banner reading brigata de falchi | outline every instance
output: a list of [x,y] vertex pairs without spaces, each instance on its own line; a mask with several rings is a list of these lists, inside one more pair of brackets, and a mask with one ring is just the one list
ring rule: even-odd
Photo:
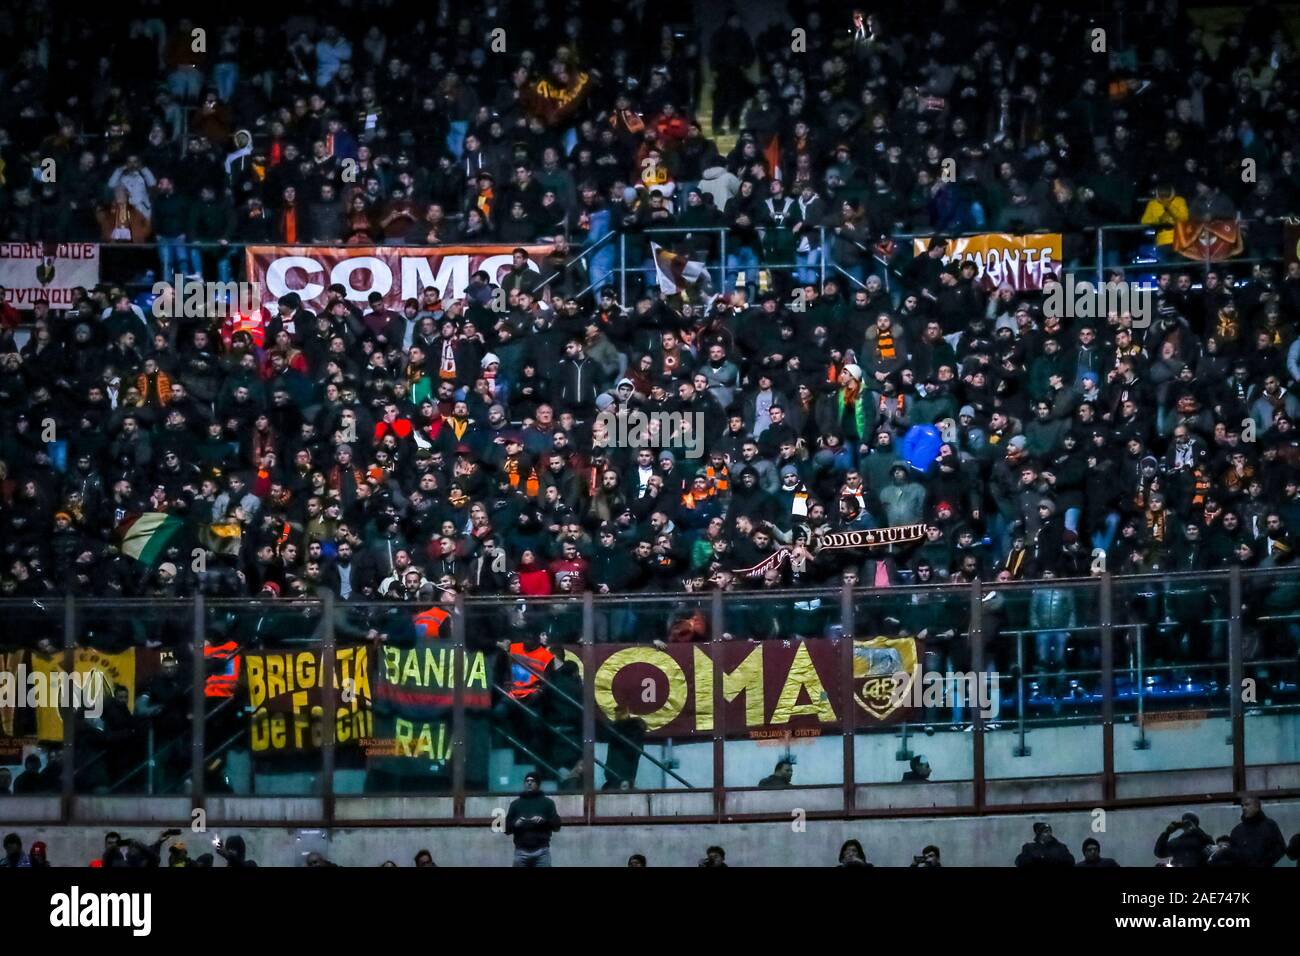
[[444,298],[462,297],[473,273],[486,270],[494,284],[512,267],[514,249],[523,248],[529,256],[529,267],[540,273],[538,262],[554,250],[550,244],[520,245],[454,245],[431,247],[353,246],[250,246],[246,249],[247,281],[259,284],[263,305],[272,304],[288,292],[297,292],[306,308],[316,311],[323,307],[328,287],[337,283],[346,287],[349,300],[365,304],[373,291],[383,295],[385,308],[399,312],[407,299],[419,297],[424,288],[435,287]]
[[[598,644],[595,649],[595,703],[611,721],[630,714],[643,719],[650,738],[683,737],[712,734],[714,727],[714,680],[722,680],[723,726],[728,735],[762,739],[775,736],[813,736],[840,730],[850,707],[856,708],[855,726],[862,728],[909,718],[914,697],[907,691],[921,676],[922,642],[913,636],[898,636],[853,640],[851,684],[845,687],[841,639],[730,641],[720,644],[668,644],[664,649],[643,645],[616,647]],[[896,675],[909,675],[901,687]],[[714,653],[721,654],[715,667]]]
[[[455,680],[452,648],[449,641],[408,647],[386,645],[377,651],[367,645],[337,647],[334,656],[333,684],[335,701],[334,740],[339,748],[361,746],[371,758],[414,758],[444,763],[451,752],[451,717]],[[251,750],[258,755],[301,753],[318,749],[322,742],[323,654],[319,647],[292,650],[244,652],[243,681],[248,693]],[[490,706],[488,662],[483,651],[472,651],[462,661],[466,711],[486,711]]]
[[[991,233],[947,240],[942,261],[946,264],[951,261],[973,261],[977,268],[977,277],[985,290],[993,291],[1005,283],[1018,291],[1041,289],[1043,280],[1049,273],[1059,273],[1062,263],[1062,234],[1039,234],[1019,235]],[[915,238],[913,250],[916,256],[924,254],[930,242],[929,238]]]
[[32,243],[0,242],[0,285],[5,289],[4,300],[18,309],[30,310],[36,302],[44,300],[53,308],[70,308],[74,303],[74,290],[78,288],[93,289],[99,282],[99,245],[95,243]]

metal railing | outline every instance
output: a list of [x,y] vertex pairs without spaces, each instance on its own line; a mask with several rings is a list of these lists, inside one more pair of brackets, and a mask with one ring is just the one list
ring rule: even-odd
[[[739,238],[728,226],[709,227],[668,227],[606,232],[592,242],[570,244],[572,254],[542,281],[540,288],[548,297],[564,283],[572,296],[588,295],[605,284],[616,287],[622,303],[656,282],[650,242],[692,255],[702,255],[712,290],[724,291],[744,273],[744,285],[753,291],[764,286],[786,292],[794,283],[823,285],[832,277],[851,290],[863,287],[867,276],[880,278],[895,305],[901,300],[903,268],[910,259],[914,240],[928,239],[933,232],[898,232],[879,238],[893,252],[883,256],[880,247],[837,236],[832,225],[817,227],[815,252],[791,260],[769,256],[769,246],[793,246],[793,242],[775,243],[770,240],[785,228],[760,228],[757,241]],[[1149,278],[1162,271],[1193,271],[1201,277],[1214,270],[1243,270],[1260,263],[1281,261],[1285,250],[1285,227],[1296,218],[1288,216],[1263,220],[1239,219],[1243,248],[1227,259],[1215,260],[1207,244],[1205,257],[1195,259],[1174,253],[1169,245],[1157,246],[1157,234],[1168,227],[1112,222],[1067,235],[1092,253],[1060,264],[1059,268],[1102,278],[1107,269],[1140,278]],[[171,276],[162,274],[161,242],[101,242],[101,269],[106,283],[121,285],[133,294],[148,291],[156,281],[170,281]],[[171,243],[179,262],[189,262],[190,251],[201,258],[207,279],[219,272],[223,281],[245,278],[245,242],[187,241],[181,247]],[[847,265],[835,252],[842,245],[857,248],[860,257]],[[391,249],[430,248],[427,244],[377,242]],[[954,234],[948,238],[967,238],[993,233],[991,228]],[[602,252],[612,258],[597,271],[591,268]],[[1050,230],[1038,229],[1021,235],[1044,234]],[[346,247],[341,243],[320,243],[324,246]],[[356,292],[359,302],[366,292]]]
[[[155,733],[154,717],[135,720],[136,739],[148,741],[143,760],[119,752],[116,780],[85,772],[113,755],[67,706],[61,740],[40,743],[52,760],[45,793],[61,796],[60,820],[81,820],[83,798],[184,796],[196,810],[208,806],[208,765],[237,758],[248,777],[233,798],[280,795],[286,772],[308,781],[298,795],[320,803],[305,819],[330,826],[342,799],[377,800],[387,795],[449,797],[452,810],[419,818],[434,825],[479,820],[475,800],[498,793],[501,781],[467,782],[466,767],[474,753],[470,722],[487,720],[497,757],[559,779],[566,765],[537,742],[558,735],[570,754],[582,754],[581,814],[590,822],[621,819],[622,809],[606,809],[609,791],[650,801],[637,819],[770,819],[818,794],[834,796],[812,815],[871,816],[912,812],[983,813],[1025,809],[1000,797],[1010,779],[1051,794],[1055,785],[1088,785],[1088,807],[1219,799],[1266,779],[1279,795],[1300,795],[1300,757],[1281,748],[1274,759],[1246,759],[1247,724],[1264,739],[1293,739],[1300,714],[1300,579],[1293,569],[1229,571],[1052,581],[1051,589],[1069,590],[1081,611],[1071,625],[1021,626],[1044,582],[603,596],[462,598],[449,610],[449,626],[432,645],[450,649],[453,675],[505,628],[518,641],[520,624],[498,624],[505,613],[544,629],[551,620],[582,663],[581,701],[530,665],[542,689],[576,718],[553,727],[535,699],[522,707],[527,736],[466,704],[464,683],[452,678],[450,776],[441,784],[362,794],[340,781],[367,765],[322,714],[342,714],[339,688],[321,680],[321,696],[293,718],[301,735],[319,725],[320,740],[281,764],[254,753],[245,677],[234,699],[205,697],[209,673],[194,666],[211,646],[234,639],[242,653],[310,650],[321,674],[333,673],[337,654],[369,644],[337,627],[353,606],[327,596],[306,600],[96,601],[67,597],[61,607],[8,600],[0,605],[13,627],[6,643],[34,650],[41,639],[63,646],[63,667],[70,670],[78,647],[113,653],[103,645],[119,625],[143,628],[135,639],[158,644],[164,627],[192,614],[189,638],[161,647],[190,662],[178,700],[189,700],[183,732]],[[853,705],[864,679],[853,663],[870,639],[909,634],[910,613],[939,613],[958,635],[946,652],[996,679],[1001,711],[947,716],[948,705],[917,707],[891,723]],[[804,741],[824,766],[830,752],[837,767],[777,793],[737,779],[751,772],[770,723],[737,719],[740,661],[770,642],[774,649],[808,648],[835,714]],[[696,707],[710,707],[711,730],[667,738],[629,740],[616,726],[607,700],[615,679],[601,668],[613,653],[640,646],[669,660],[671,623],[690,612],[707,623],[694,642]],[[1221,754],[1207,770],[1194,745],[1164,747],[1161,766],[1119,768],[1118,727],[1131,737],[1130,752],[1150,755],[1152,736],[1179,727],[1189,736],[1213,720],[1226,720]],[[642,762],[662,774],[663,785],[597,787],[596,769],[612,773],[596,747],[600,740],[617,742]],[[968,731],[941,737],[952,764],[935,784],[899,783],[895,771],[936,731]],[[1047,665],[1032,652],[1033,638],[1063,632],[1070,659]],[[1199,626],[1221,639],[1221,649],[1198,654],[1181,648]],[[1197,622],[1178,618],[1179,601],[1205,600],[1212,611]],[[742,628],[759,619],[779,622],[765,641],[752,641]],[[1081,802],[1067,787],[1041,805],[1065,809]],[[1195,798],[1175,779],[1193,771],[1206,775]],[[514,702],[504,678],[489,678],[506,710]],[[1070,684],[1069,697],[1041,689],[1032,705],[1034,683]],[[283,619],[282,635],[237,623]],[[1064,747],[1077,764],[1039,765]],[[800,743],[785,731],[783,753],[798,760]],[[621,641],[609,644],[609,623],[619,614]],[[415,613],[421,608],[392,602],[374,607]],[[1260,701],[1237,689],[1263,683]],[[699,769],[712,766],[712,783],[695,779]]]

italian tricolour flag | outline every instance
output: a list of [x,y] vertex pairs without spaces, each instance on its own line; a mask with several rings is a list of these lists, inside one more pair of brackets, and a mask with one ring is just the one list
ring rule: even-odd
[[147,565],[155,564],[165,551],[169,543],[184,526],[183,519],[161,512],[151,512],[128,516],[118,527],[116,532],[122,553]]

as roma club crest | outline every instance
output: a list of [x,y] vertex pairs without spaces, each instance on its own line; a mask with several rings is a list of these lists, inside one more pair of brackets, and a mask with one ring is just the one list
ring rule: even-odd
[[858,706],[878,720],[883,721],[889,718],[893,712],[910,701],[912,684],[918,677],[918,653],[916,639],[911,637],[878,637],[868,640],[855,640],[853,652],[853,694]]

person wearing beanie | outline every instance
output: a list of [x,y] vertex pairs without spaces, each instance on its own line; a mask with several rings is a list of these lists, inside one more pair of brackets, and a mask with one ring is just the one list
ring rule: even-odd
[[1075,864],[1076,868],[1116,868],[1120,865],[1112,858],[1106,858],[1101,855],[1101,845],[1097,839],[1089,837],[1082,843],[1082,859]]
[[1016,857],[1015,866],[1023,868],[1054,867],[1075,866],[1075,859],[1066,846],[1055,838],[1050,824],[1040,821],[1033,825],[1033,839],[1023,845],[1020,854]]
[[1205,865],[1206,850],[1214,844],[1214,840],[1199,827],[1199,819],[1195,813],[1186,812],[1179,819],[1170,823],[1160,835],[1155,843],[1154,854],[1157,858],[1170,860],[1169,865],[1177,867],[1197,867]]
[[815,415],[818,429],[822,434],[836,434],[850,451],[853,463],[857,465],[861,447],[868,439],[875,424],[876,410],[869,396],[863,393],[863,370],[858,364],[848,363],[841,369],[838,380],[838,389],[834,397],[824,399],[817,404]]
[[562,822],[553,800],[541,793],[541,778],[539,772],[531,771],[525,775],[523,793],[509,804],[505,824],[505,832],[513,836],[515,850],[513,867],[548,867],[552,865],[550,846],[552,835],[561,828]]

